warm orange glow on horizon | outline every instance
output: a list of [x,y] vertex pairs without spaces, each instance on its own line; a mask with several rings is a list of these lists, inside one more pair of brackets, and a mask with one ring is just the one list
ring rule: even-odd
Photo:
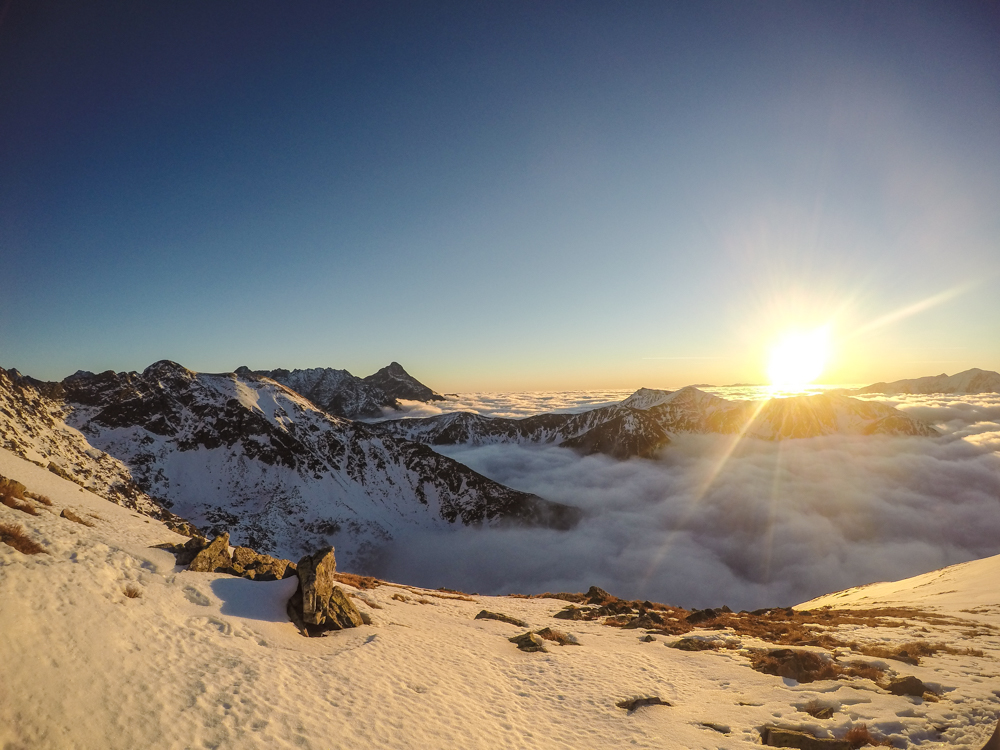
[[784,390],[793,390],[800,389],[817,380],[823,373],[828,361],[830,353],[829,328],[823,327],[809,332],[797,332],[788,334],[772,348],[768,366],[768,374],[771,386]]

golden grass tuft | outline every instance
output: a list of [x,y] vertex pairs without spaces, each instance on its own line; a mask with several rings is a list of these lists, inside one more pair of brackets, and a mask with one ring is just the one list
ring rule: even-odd
[[824,719],[831,718],[835,712],[833,708],[822,704],[817,699],[813,699],[804,706],[801,710],[814,717],[815,718]]
[[333,577],[336,581],[353,587],[360,590],[367,590],[376,588],[382,584],[381,580],[368,576],[362,576],[354,574],[336,572]]
[[892,747],[893,745],[890,740],[883,738],[875,738],[870,732],[866,724],[861,724],[852,727],[845,735],[843,739],[855,750],[864,746],[877,746]]
[[11,523],[0,523],[0,541],[24,554],[29,555],[42,553],[46,552],[45,548],[33,540],[28,536],[20,525]]
[[47,496],[42,494],[31,492],[29,491],[24,493],[26,497],[30,498],[41,504],[45,506],[51,507],[53,505],[53,501]]
[[123,594],[128,598],[134,599],[142,597],[142,588],[138,585],[134,583],[128,583],[123,589]]

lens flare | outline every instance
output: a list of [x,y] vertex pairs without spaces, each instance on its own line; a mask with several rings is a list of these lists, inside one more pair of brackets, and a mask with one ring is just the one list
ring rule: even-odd
[[772,349],[768,369],[768,374],[772,387],[790,390],[801,388],[818,379],[822,373],[829,357],[829,330],[825,327],[808,332],[797,332],[788,334]]

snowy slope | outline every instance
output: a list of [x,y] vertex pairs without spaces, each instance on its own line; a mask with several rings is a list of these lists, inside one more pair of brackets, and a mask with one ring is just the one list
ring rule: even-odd
[[[120,460],[113,463],[145,491],[206,532],[229,530],[237,543],[247,543],[265,552],[292,557],[327,543],[338,544],[346,561],[407,530],[510,521],[568,528],[578,516],[576,510],[507,488],[425,447],[371,432],[364,424],[330,416],[293,391],[267,378],[196,374],[172,362],[158,362],[142,373],[77,374],[59,385],[66,421],[81,433],[54,418],[41,433],[74,433],[81,452],[108,463],[101,450]],[[29,386],[37,403],[54,405]],[[17,429],[19,419],[7,419],[8,429]],[[10,396],[13,402],[24,401],[24,394]]]
[[384,409],[401,409],[399,402],[376,385],[366,382],[347,371],[330,368],[317,368],[289,370],[283,369],[252,371],[245,367],[240,367],[235,371],[242,379],[251,379],[255,376],[268,378],[282,384],[303,396],[328,414],[355,419],[381,416]]
[[585,453],[603,453],[618,458],[650,456],[670,442],[670,435],[681,433],[739,434],[761,439],[776,440],[838,434],[859,435],[883,434],[929,436],[938,434],[933,428],[890,406],[833,393],[754,401],[729,401],[690,386],[673,392],[642,389],[618,404],[575,414],[547,414],[521,419],[492,418],[461,411],[423,419],[392,420],[379,423],[374,427],[387,434],[436,445],[460,444],[477,445],[500,443],[550,443],[578,449]]
[[[861,722],[899,747],[980,749],[993,729],[1000,703],[994,678],[1000,645],[995,615],[954,609],[978,597],[951,598],[947,591],[982,590],[987,560],[953,568],[944,591],[902,582],[908,604],[961,618],[961,624],[913,619],[890,628],[848,628],[848,635],[893,645],[919,639],[981,649],[984,656],[942,654],[924,658],[919,666],[883,660],[892,673],[917,676],[942,695],[939,702],[893,695],[862,678],[805,683],[752,671],[748,654],[767,643],[726,631],[695,631],[691,636],[731,647],[694,653],[666,647],[669,635],[642,643],[643,630],[553,619],[566,603],[558,600],[468,596],[388,584],[363,592],[344,586],[373,624],[315,639],[302,638],[285,618],[284,605],[295,579],[266,583],[177,569],[172,556],[149,545],[182,540],[159,523],[103,500],[1,449],[0,472],[53,499],[54,505],[32,517],[0,505],[0,522],[16,522],[49,553],[28,557],[0,543],[0,747],[42,750],[229,748],[484,748],[760,748],[760,727],[771,723],[836,738]],[[580,646],[549,646],[548,653],[521,653],[506,639],[525,630],[499,621],[473,619],[482,608],[524,619],[532,629],[556,626],[578,637]],[[656,695],[671,706],[648,706],[629,713],[616,702]],[[834,711],[830,718],[814,718],[801,710],[813,701]],[[90,529],[57,516],[68,507],[94,524]],[[140,587],[138,599],[122,595],[128,583]]]
[[950,376],[946,374],[894,381],[890,383],[880,382],[853,391],[860,394],[895,394],[899,393],[920,394],[931,394],[935,393],[956,394],[1000,393],[1000,373],[973,368]]

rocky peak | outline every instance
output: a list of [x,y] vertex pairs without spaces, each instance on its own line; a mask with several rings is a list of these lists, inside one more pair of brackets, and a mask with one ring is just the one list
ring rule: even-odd
[[387,366],[382,368],[374,374],[365,378],[365,382],[380,388],[391,397],[395,399],[422,401],[444,401],[444,397],[438,394],[414,378],[397,362],[393,361]]

